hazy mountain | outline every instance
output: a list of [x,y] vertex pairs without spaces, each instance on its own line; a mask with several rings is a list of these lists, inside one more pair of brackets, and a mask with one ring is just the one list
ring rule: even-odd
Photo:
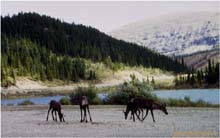
[[193,12],[189,13],[178,13],[166,15],[161,16],[147,19],[142,21],[126,25],[109,33],[111,35],[116,38],[124,40],[130,42],[134,42],[140,45],[146,46],[147,47],[162,54],[171,56],[174,55],[180,55],[191,54],[200,51],[210,50],[219,45],[219,13],[203,12]]

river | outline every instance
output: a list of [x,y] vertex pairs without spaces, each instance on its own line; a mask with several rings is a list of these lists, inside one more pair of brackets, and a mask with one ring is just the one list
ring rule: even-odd
[[[200,99],[204,101],[208,102],[212,104],[219,104],[219,93],[220,95],[219,89],[186,89],[182,90],[158,90],[153,92],[159,97],[162,98],[179,98],[183,99],[186,96],[191,97],[189,98],[193,101],[196,101]],[[48,104],[50,100],[54,99],[55,100],[60,100],[63,96],[58,95],[56,96],[37,97],[31,98],[27,98],[9,99],[2,99],[1,102],[2,105],[6,105],[11,104],[16,105],[26,100],[30,100],[31,101],[35,104]],[[105,93],[99,93],[98,96],[99,98],[103,99],[108,95]]]

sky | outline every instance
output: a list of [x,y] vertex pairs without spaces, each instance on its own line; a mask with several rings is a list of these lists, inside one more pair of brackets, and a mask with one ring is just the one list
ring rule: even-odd
[[82,24],[94,27],[98,29],[103,32],[109,32],[122,26],[128,24],[142,20],[152,17],[159,16],[164,14],[168,14],[180,12],[197,12],[204,11],[215,12],[219,12],[219,2],[217,1],[213,2],[209,1],[193,1],[195,2],[185,1],[180,2],[174,1],[157,1],[153,2],[149,1],[137,1],[139,2],[131,1],[94,1],[96,2],[88,1],[55,1],[13,1],[15,2],[9,1],[1,1],[1,15],[5,16],[6,15],[12,15],[22,11],[25,12],[36,12],[42,15],[48,15],[62,20],[66,22],[72,23],[73,22],[77,24]]

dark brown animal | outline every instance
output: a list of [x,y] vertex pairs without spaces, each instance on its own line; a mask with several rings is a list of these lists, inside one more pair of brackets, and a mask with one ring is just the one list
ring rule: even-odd
[[[129,110],[132,111],[133,113],[131,114],[134,114],[139,108],[142,109],[146,109],[146,114],[143,118],[142,116],[142,122],[145,119],[148,114],[148,110],[152,111],[151,112],[152,117],[154,122],[155,122],[153,111],[154,110],[159,110],[163,111],[167,116],[168,114],[168,113],[166,109],[166,105],[165,104],[161,104],[153,100],[144,98],[142,97],[138,97],[136,98],[132,98],[130,102],[128,103],[130,104],[132,104],[128,106],[132,109]],[[125,116],[128,115],[129,111],[128,113],[129,109],[128,111],[126,108]]]
[[[56,113],[57,111],[59,116],[60,122],[65,122],[63,113],[61,113],[61,104],[58,102],[54,100],[51,100],[50,103],[50,105],[47,116],[46,121],[48,121],[49,112],[50,112],[52,108],[52,117],[54,121],[57,121],[57,117]],[[55,117],[54,119],[54,115],[55,113]]]
[[[140,121],[144,121],[143,120],[143,109],[139,108],[138,107],[137,111],[133,111],[133,112],[137,112],[135,113],[137,117]],[[131,111],[130,121],[131,120],[133,119],[134,121],[134,118]],[[140,115],[142,114],[142,120],[140,119]],[[125,119],[126,119],[126,118],[125,117]]]
[[134,116],[135,114],[137,118],[141,121],[142,121],[140,118],[140,113],[142,113],[142,120],[143,118],[143,109],[141,108],[136,108],[134,104],[130,101],[127,103],[126,110],[127,111],[123,111],[125,116],[125,119],[127,119],[129,112],[131,112],[131,116],[130,119],[133,119],[134,123],[135,121],[135,116]]
[[[87,119],[87,113],[86,112],[87,110],[90,118],[90,122],[92,122],[92,119],[90,114],[89,105],[88,98],[85,96],[79,96],[81,97],[73,98],[72,97],[72,102],[78,104],[80,107],[81,117],[80,122],[85,122],[83,121],[88,122]],[[83,116],[82,114],[82,110],[84,114]]]

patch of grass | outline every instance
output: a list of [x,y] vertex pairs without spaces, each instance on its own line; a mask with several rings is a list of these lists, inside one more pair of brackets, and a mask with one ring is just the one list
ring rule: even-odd
[[71,105],[71,103],[70,98],[69,98],[65,96],[66,97],[62,97],[60,100],[60,103],[63,105]]
[[61,86],[66,85],[74,84],[74,82],[69,80],[70,81],[64,80],[54,79],[51,81],[46,80],[42,83],[45,85],[49,87]]
[[[160,88],[171,87],[175,84],[173,82],[174,78],[175,78],[173,73],[168,71],[163,70],[156,68],[146,68],[142,66],[133,66],[135,67],[128,66],[124,65],[126,64],[118,63],[112,63],[112,66],[116,67],[114,69],[110,68],[105,65],[105,63],[101,62],[95,63],[91,61],[87,60],[86,65],[87,63],[87,72],[90,70],[96,71],[95,72],[99,81],[107,80],[105,79],[109,80],[119,77],[116,75],[120,74],[120,72],[132,71],[136,71],[140,73],[142,75],[149,78],[149,80],[150,82],[153,76],[155,80],[155,88]],[[163,79],[157,79],[158,76],[160,76],[163,75],[167,78]]]
[[208,102],[206,102],[200,99],[196,101],[191,101],[190,97],[186,96],[186,97],[183,98],[185,99],[179,99],[181,98],[177,99],[172,98],[166,99],[159,99],[162,101],[166,103],[168,105],[166,106],[177,107],[217,107],[220,105],[216,104],[212,104]]
[[14,104],[12,103],[8,103],[7,106],[14,106]]
[[[142,66],[136,66],[132,67],[121,63],[111,63],[111,67],[107,66],[104,62],[94,62],[90,60],[85,60],[86,69],[85,72],[85,80],[79,80],[80,83],[93,83],[95,84],[100,83],[106,80],[118,79],[119,80],[123,78],[120,78],[125,76],[122,76],[124,72],[136,71],[145,77],[149,76],[148,77],[150,82],[153,76],[155,80],[155,88],[167,88],[164,86],[171,86],[173,82],[172,77],[173,76],[172,72],[170,72],[155,68],[146,68]],[[54,79],[49,81],[49,80],[40,81],[38,76],[29,76],[32,80],[37,81],[43,85],[50,87],[68,85],[76,85],[76,82],[64,80]],[[8,78],[7,81],[3,81],[2,84],[4,86],[8,86],[15,85],[15,80],[11,79],[13,78]],[[162,75],[166,76],[170,76],[164,79],[157,79],[157,77]],[[90,79],[91,72],[95,74],[95,77]],[[127,77],[126,75],[125,78]]]
[[34,105],[34,103],[29,100],[26,100],[20,103],[17,104],[19,105]]

